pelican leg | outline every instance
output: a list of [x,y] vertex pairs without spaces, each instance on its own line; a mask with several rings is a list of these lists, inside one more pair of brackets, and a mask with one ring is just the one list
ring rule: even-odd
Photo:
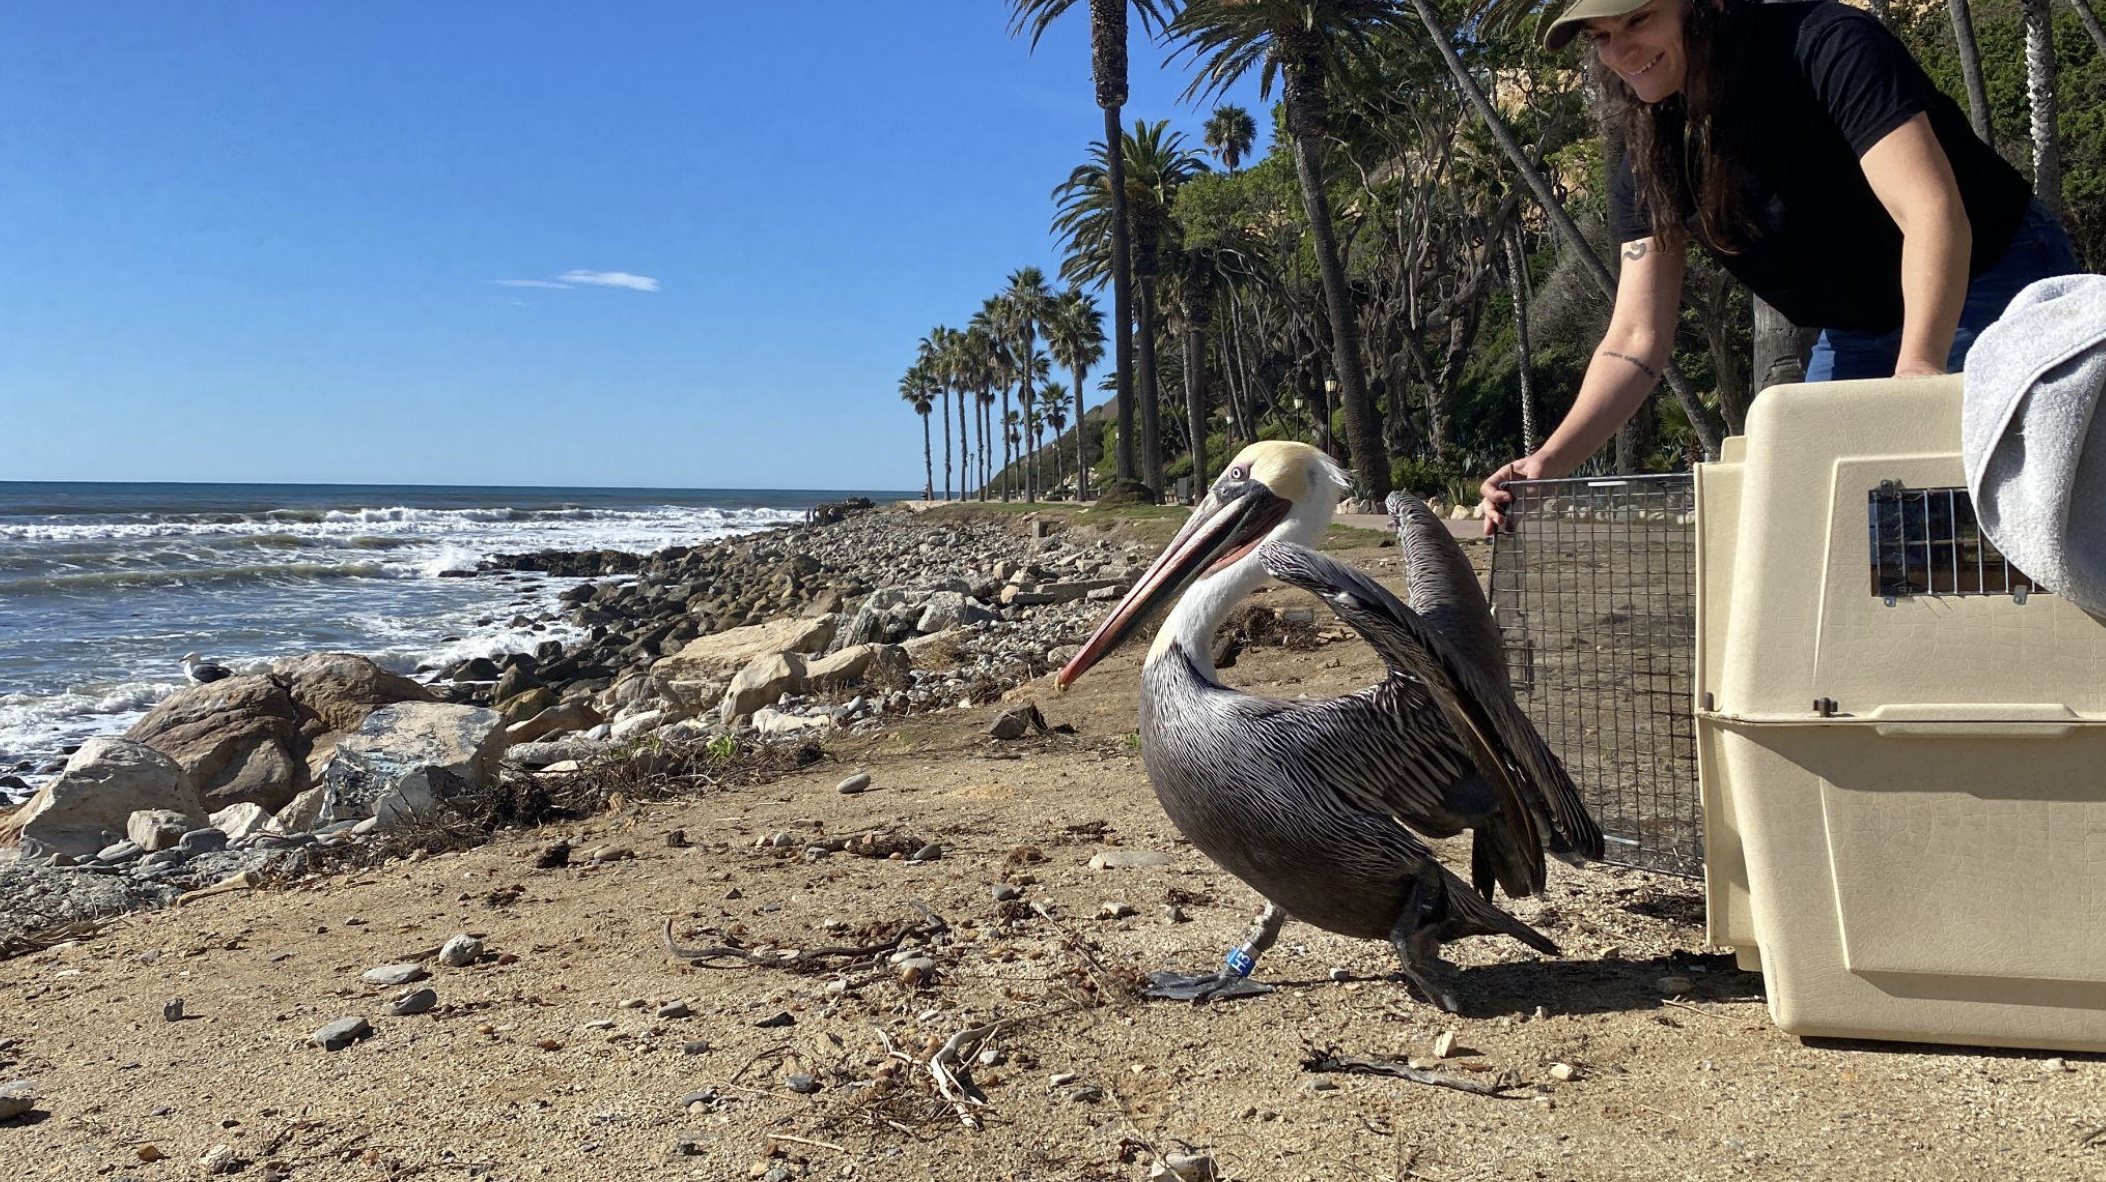
[[1390,938],[1400,957],[1404,974],[1427,998],[1447,1013],[1459,1012],[1459,1003],[1450,985],[1457,968],[1439,955],[1442,931],[1440,915],[1446,910],[1439,879],[1422,876],[1414,879],[1408,890],[1402,911],[1390,934]]
[[1166,971],[1150,973],[1150,986],[1143,990],[1143,997],[1198,1002],[1216,998],[1231,998],[1272,992],[1272,987],[1247,979],[1257,961],[1275,942],[1288,915],[1281,907],[1268,901],[1262,912],[1246,932],[1242,941],[1227,954],[1222,968],[1211,974],[1189,974]]

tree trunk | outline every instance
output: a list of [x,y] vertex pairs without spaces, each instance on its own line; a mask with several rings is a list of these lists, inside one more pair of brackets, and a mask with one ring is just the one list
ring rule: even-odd
[[1181,302],[1186,409],[1191,461],[1192,485],[1195,491],[1204,486],[1211,476],[1207,453],[1206,395],[1204,365],[1204,341],[1200,326],[1210,314],[1203,300],[1189,294]]
[[1524,289],[1526,277],[1526,261],[1521,248],[1522,231],[1518,223],[1507,237],[1504,243],[1516,334],[1516,358],[1519,383],[1522,447],[1522,455],[1533,453],[1537,446],[1531,352],[1527,314],[1527,301]]
[[[1516,142],[1506,124],[1462,62],[1429,0],[1410,0],[1458,86],[1504,154],[1526,184],[1568,248],[1578,257],[1603,294],[1613,299],[1616,286],[1615,279],[1556,198],[1542,174]],[[1717,458],[1720,434],[1716,423],[1670,355],[1663,372],[1669,386],[1680,403],[1707,458]]]
[[1379,502],[1390,492],[1390,475],[1379,424],[1367,386],[1351,295],[1341,262],[1317,153],[1323,132],[1321,82],[1302,65],[1289,64],[1286,91],[1289,125],[1293,132],[1293,154],[1311,230],[1331,328],[1332,366],[1340,387],[1353,470],[1362,495]]
[[2101,21],[2088,0],[2069,0],[2082,23],[2102,56],[2106,56],[2106,28],[2102,28]]
[[2025,29],[2028,89],[2034,168],[2034,187],[2036,195],[2058,218],[2064,216],[2061,163],[2058,144],[2057,69],[2052,38],[2052,17],[2048,0],[2020,0]]
[[1032,378],[1027,364],[1027,375],[1018,392],[1022,420],[1020,426],[1024,438],[1022,462],[1024,467],[1025,499],[1028,503],[1035,503],[1037,496],[1037,486],[1034,430],[1032,426],[1034,401],[1032,389]]
[[953,476],[949,409],[950,411],[950,391],[946,387],[942,392],[942,417],[945,427],[945,469],[946,481],[944,487],[944,500],[950,502]]
[[1141,481],[1154,493],[1157,504],[1163,500],[1163,465],[1159,429],[1159,394],[1155,352],[1154,275],[1136,275],[1138,322],[1136,326],[1135,341],[1138,366],[1136,397],[1140,414]]
[[1967,94],[1970,121],[1976,134],[1985,144],[1996,146],[1988,98],[1982,73],[1978,45],[1975,37],[1968,0],[1947,0],[1954,32],[1956,48]]
[[924,427],[925,482],[924,495],[925,499],[933,500],[933,469],[931,449],[931,432],[928,412],[924,410],[921,414]]
[[1076,499],[1079,504],[1088,500],[1088,478],[1089,472],[1083,435],[1087,422],[1084,387],[1086,373],[1080,366],[1073,370],[1074,376],[1075,452],[1077,459],[1077,486]]
[[1134,315],[1132,282],[1130,228],[1127,217],[1123,149],[1124,138],[1118,107],[1105,109],[1108,175],[1111,192],[1113,299],[1113,334],[1115,367],[1115,472],[1120,480],[1136,479],[1134,372],[1132,323]]
[[969,405],[971,401],[968,391],[962,388],[958,391],[959,431],[959,469],[958,498],[961,502],[968,499],[967,486],[972,477],[969,420]]

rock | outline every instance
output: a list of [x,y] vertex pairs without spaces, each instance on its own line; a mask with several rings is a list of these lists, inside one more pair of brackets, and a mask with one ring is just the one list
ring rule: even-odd
[[289,834],[310,832],[319,825],[321,813],[327,798],[327,789],[317,786],[301,793],[274,815],[267,826],[271,832]]
[[227,806],[212,814],[209,819],[211,827],[224,833],[229,840],[238,841],[262,831],[272,821],[272,813],[261,804],[251,801],[247,801]]
[[127,820],[126,833],[129,839],[149,854],[173,848],[179,845],[185,833],[196,827],[195,817],[177,811],[166,809],[143,809],[133,812]]
[[128,839],[107,846],[97,852],[94,857],[95,861],[105,864],[120,864],[138,858],[144,851],[137,843]]
[[310,785],[303,757],[309,744],[301,734],[299,707],[284,683],[269,675],[251,673],[182,689],[164,699],[125,734],[173,758],[195,780],[208,809],[246,802],[274,811]]
[[785,1085],[790,1091],[800,1094],[815,1094],[821,1090],[821,1086],[815,1078],[807,1074],[798,1073],[788,1075],[785,1079]]
[[434,990],[427,986],[407,990],[387,1004],[386,1010],[389,1015],[398,1017],[411,1016],[428,1012],[438,1005],[438,996]]
[[545,687],[535,686],[503,699],[498,699],[496,709],[507,728],[521,724],[555,707],[558,703],[557,694]]
[[1209,1157],[1201,1155],[1168,1154],[1157,1163],[1157,1172],[1152,1172],[1151,1176],[1160,1179],[1174,1179],[1178,1182],[1217,1182],[1218,1175],[1214,1161]]
[[491,701],[502,703],[545,688],[526,662],[516,659],[514,663],[503,670],[491,692]]
[[363,973],[361,979],[369,984],[384,986],[400,986],[424,979],[429,974],[417,963],[397,963],[378,966]]
[[185,1004],[184,999],[177,997],[164,1002],[162,1009],[164,1021],[173,1023],[181,1021],[184,1016]]
[[1549,1072],[1553,1079],[1563,1082],[1568,1082],[1576,1078],[1579,1073],[1577,1068],[1570,1063],[1559,1062],[1552,1065]]
[[323,778],[327,796],[318,820],[324,824],[375,817],[384,829],[439,812],[453,801],[491,787],[506,740],[496,713],[478,707],[425,703],[401,703],[375,709],[355,733],[341,740]]
[[925,862],[939,859],[943,852],[943,847],[938,843],[929,843],[922,846],[911,855],[908,860],[912,862]]
[[1098,913],[1100,918],[1115,920],[1132,916],[1136,913],[1135,908],[1124,902],[1107,901],[1101,904]]
[[844,795],[857,795],[867,790],[871,783],[871,777],[866,773],[857,773],[842,780],[837,786],[837,793]]
[[981,624],[998,622],[1001,617],[998,613],[968,596],[955,591],[939,591],[928,596],[913,630],[918,634],[926,634]]
[[805,691],[806,663],[802,656],[792,651],[757,656],[736,674],[728,687],[720,704],[720,718],[727,724],[778,700],[785,694],[799,694]]
[[12,1120],[33,1110],[39,1098],[32,1084],[26,1080],[15,1080],[0,1085],[0,1121]]
[[897,674],[905,671],[911,663],[905,649],[898,645],[873,643],[852,646],[808,662],[804,671],[804,684],[808,692],[829,692],[855,685],[881,672]]
[[949,629],[908,639],[898,646],[912,668],[924,669],[955,664],[956,647],[964,634],[958,629]]
[[1095,870],[1150,868],[1170,865],[1173,860],[1170,856],[1157,852],[1139,849],[1113,849],[1099,852],[1090,859],[1089,868]]
[[77,857],[91,856],[124,835],[130,816],[138,810],[168,809],[191,819],[186,829],[202,823],[207,814],[194,780],[172,758],[142,743],[127,738],[91,737],[69,758],[63,771],[0,823],[0,842],[19,841],[23,857],[36,861],[64,851]]
[[572,849],[567,841],[560,840],[537,851],[534,856],[534,866],[538,869],[551,869],[567,867],[570,863]]
[[458,968],[473,964],[483,953],[483,941],[472,935],[464,933],[452,936],[442,945],[438,955],[439,962],[444,966]]
[[1043,734],[1048,730],[1042,714],[1035,704],[1028,703],[1003,711],[996,719],[988,731],[990,737],[999,740],[1011,740],[1018,739],[1031,732]]
[[667,714],[661,710],[644,710],[615,720],[610,729],[610,737],[616,740],[624,740],[651,731],[667,720]]
[[448,679],[456,683],[469,682],[494,682],[503,674],[496,662],[487,657],[477,657],[466,660],[455,666],[447,675]]
[[833,719],[825,715],[806,716],[787,713],[765,705],[753,715],[753,726],[762,737],[772,739],[790,738],[833,729]]
[[1022,894],[1021,888],[1013,884],[1007,883],[997,883],[992,885],[991,892],[992,898],[998,902],[1014,901],[1020,898]]
[[310,1043],[327,1051],[340,1050],[372,1035],[373,1029],[364,1017],[349,1017],[333,1021],[317,1029],[310,1037]]
[[676,1000],[660,1006],[653,1012],[656,1018],[666,1020],[673,1020],[691,1017],[693,1012],[687,1003],[683,1000]]
[[933,976],[935,965],[933,958],[925,956],[911,956],[895,964],[895,971],[899,980],[904,984],[912,986],[924,983]]
[[227,848],[229,839],[227,834],[216,828],[205,827],[191,830],[181,835],[177,847],[186,859],[207,853],[221,852]]
[[758,1021],[753,1024],[758,1028],[776,1028],[792,1026],[796,1025],[796,1018],[788,1012],[784,1011]]
[[1454,1053],[1457,1040],[1457,1032],[1453,1030],[1445,1030],[1436,1037],[1432,1049],[1434,1057],[1441,1059],[1447,1059]]
[[524,721],[519,722],[507,728],[507,741],[512,744],[536,741],[550,736],[585,731],[605,720],[603,716],[589,701],[573,700],[552,705]]
[[201,1172],[209,1176],[234,1172],[238,1168],[240,1161],[237,1152],[231,1145],[217,1144],[205,1152],[198,1160],[197,1164]]
[[773,653],[813,654],[823,651],[835,633],[833,616],[810,619],[787,619],[734,628],[688,642],[679,652],[654,662],[649,673],[656,694],[695,712],[718,707],[734,674],[758,657]]

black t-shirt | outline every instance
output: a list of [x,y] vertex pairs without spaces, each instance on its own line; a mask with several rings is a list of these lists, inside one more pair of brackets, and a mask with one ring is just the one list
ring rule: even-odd
[[[1761,233],[1737,253],[1711,250],[1721,265],[1800,326],[1885,331],[1902,325],[1900,275],[1901,233],[1867,183],[1858,160],[1867,149],[1922,111],[1951,162],[1972,227],[1971,275],[1980,273],[2001,258],[2032,196],[2024,177],[1978,138],[1956,104],[1932,84],[1901,43],[1872,16],[1830,0],[1808,3],[1746,4],[1737,23],[1743,52],[1755,56],[1744,76],[1748,90],[1734,99],[1746,168],[1746,207]],[[1620,243],[1651,237],[1652,227],[1626,159],[1611,180],[1611,217]],[[1689,230],[1702,240],[1692,216]]]

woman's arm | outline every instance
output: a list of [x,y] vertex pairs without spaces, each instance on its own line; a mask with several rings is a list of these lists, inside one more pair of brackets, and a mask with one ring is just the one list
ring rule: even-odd
[[1894,377],[1944,375],[1966,295],[1972,247],[1971,226],[1948,158],[1924,114],[1920,112],[1867,149],[1859,159],[1867,182],[1903,234],[1900,280],[1904,307],[1901,344]]
[[1686,264],[1683,253],[1660,251],[1655,239],[1647,238],[1622,244],[1618,289],[1611,322],[1585,373],[1573,407],[1544,444],[1533,455],[1507,463],[1483,482],[1485,533],[1493,533],[1504,523],[1504,509],[1513,498],[1502,486],[1507,480],[1555,478],[1569,475],[1625,424],[1658,382],[1670,354]]

